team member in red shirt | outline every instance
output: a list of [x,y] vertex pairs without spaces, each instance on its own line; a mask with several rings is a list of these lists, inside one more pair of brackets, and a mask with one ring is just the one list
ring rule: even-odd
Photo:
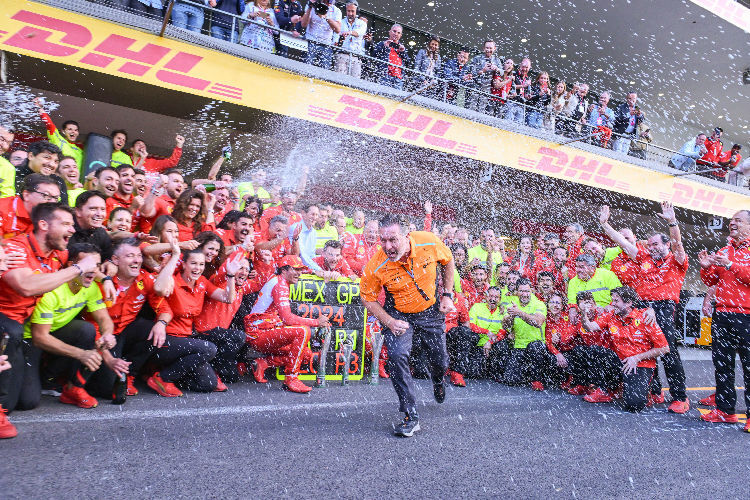
[[40,174],[30,174],[24,178],[24,184],[20,195],[0,199],[0,228],[3,238],[7,239],[22,234],[30,233],[32,229],[31,213],[34,207],[42,203],[58,202],[60,198],[60,190],[57,184],[51,177]]
[[85,257],[77,263],[65,269],[61,269],[67,261],[67,244],[74,231],[73,210],[66,205],[51,203],[41,203],[33,209],[31,215],[34,232],[20,235],[7,241],[5,251],[7,257],[15,261],[24,260],[22,265],[17,264],[0,276],[0,330],[10,335],[6,353],[13,368],[0,374],[0,405],[8,411],[33,407],[34,394],[25,394],[23,389],[29,389],[32,384],[26,384],[35,374],[30,373],[25,357],[31,354],[33,347],[23,339],[24,329],[23,324],[31,315],[38,299],[44,294],[81,275],[97,269],[97,260],[90,256]]
[[350,267],[358,276],[362,275],[364,267],[377,252],[381,247],[379,240],[379,222],[376,220],[369,220],[365,225],[362,233],[357,235],[357,244],[353,260],[349,260]]
[[328,280],[336,280],[342,278],[357,279],[356,273],[355,275],[342,255],[342,244],[337,240],[329,240],[324,245],[322,254],[312,259],[320,268],[322,274],[318,276]]
[[305,265],[298,256],[288,255],[279,260],[276,276],[267,282],[261,290],[257,301],[250,314],[244,319],[248,344],[254,349],[268,356],[255,359],[253,374],[257,382],[266,382],[264,373],[269,366],[282,366],[286,369],[284,387],[291,392],[306,393],[312,389],[299,380],[298,376],[302,355],[309,342],[312,327],[327,327],[331,324],[323,314],[317,319],[299,317],[291,312],[289,300],[289,285],[296,284]]
[[[185,185],[183,177],[180,171],[176,169],[168,169],[155,181],[145,198],[142,206],[140,207],[139,214],[141,218],[141,231],[145,232],[149,232],[156,218],[162,215],[170,215],[174,207],[176,200],[185,189]],[[163,187],[164,193],[160,195]]]
[[[613,259],[610,265],[610,270],[615,273],[623,285],[635,288],[640,269],[640,267],[636,261],[630,258],[626,252],[622,251],[618,256]],[[630,243],[638,248],[639,252],[646,252],[645,248],[638,244],[634,234],[630,228],[621,228],[618,233]]]
[[215,344],[217,348],[217,355],[210,363],[222,382],[233,383],[239,381],[239,373],[237,369],[237,356],[245,343],[246,337],[243,331],[231,327],[233,319],[242,304],[243,297],[251,291],[250,284],[247,279],[250,271],[250,265],[243,252],[239,251],[226,260],[210,280],[212,284],[222,289],[226,288],[229,274],[228,267],[232,261],[237,260],[239,266],[235,275],[235,300],[229,303],[211,298],[207,298],[202,311],[195,320],[195,328],[198,333],[195,337],[209,341]]
[[[638,295],[654,310],[657,323],[668,341],[670,349],[669,353],[661,358],[669,384],[673,401],[669,407],[669,411],[682,414],[689,410],[684,369],[677,347],[679,334],[674,323],[676,307],[680,299],[680,293],[688,267],[688,259],[681,240],[681,235],[673,206],[668,202],[663,202],[660,217],[668,222],[670,230],[670,236],[657,232],[648,238],[647,252],[628,241],[608,224],[609,206],[602,207],[600,222],[607,233],[640,267],[636,288]],[[656,403],[663,402],[658,371],[654,372],[651,402]]]
[[713,131],[712,135],[705,140],[704,144],[707,150],[707,152],[700,157],[695,163],[703,168],[709,167],[708,168],[717,166],[719,157],[723,150],[723,144],[720,138],[723,133],[723,129],[717,126]]
[[519,271],[522,277],[525,277],[533,281],[533,271],[535,264],[535,254],[533,248],[533,240],[531,236],[522,236],[519,241],[519,247],[518,252],[511,262],[511,269]]
[[[584,378],[582,373],[583,369],[581,359],[582,351],[575,349],[583,344],[579,334],[580,324],[571,323],[566,310],[567,302],[567,297],[555,291],[547,300],[547,315],[545,329],[545,339],[548,353],[546,359],[546,383],[564,383],[563,388],[568,389],[582,386]],[[569,374],[572,379],[569,384],[566,380]]]
[[335,226],[337,230],[339,241],[342,245],[342,255],[351,268],[353,262],[356,258],[356,254],[358,242],[356,236],[350,232],[346,230],[346,219],[343,215],[335,219]]
[[[172,313],[164,297],[170,290],[172,282],[172,275],[169,269],[164,270],[156,276],[142,269],[143,256],[136,238],[127,238],[116,241],[111,261],[117,268],[117,273],[111,278],[116,292],[114,300],[107,302],[107,309],[114,326],[113,332],[117,340],[116,346],[109,351],[113,357],[123,359],[131,363],[126,375],[127,387],[126,396],[134,396],[138,394],[134,384],[135,377],[154,349],[163,346],[166,334],[165,328],[172,318]],[[88,384],[92,391],[103,396],[112,396],[116,378],[122,375],[104,367],[94,374]],[[156,321],[138,316],[146,301],[157,314]],[[174,252],[179,254],[179,249],[174,238]],[[100,284],[103,295],[105,288]]]
[[469,352],[477,343],[477,335],[472,333],[470,321],[468,302],[463,294],[457,292],[454,302],[456,309],[445,314],[446,345],[448,350],[450,360],[448,372],[451,383],[456,386],[465,387],[466,385],[463,374],[466,373]]
[[287,224],[290,226],[302,220],[301,214],[293,210],[299,196],[294,189],[286,187],[281,190],[281,204],[273,207],[267,208],[260,219],[260,228],[261,234],[266,234],[273,218],[280,215],[287,219]]
[[[148,378],[147,385],[161,395],[167,397],[181,396],[182,392],[174,385],[179,382],[189,389],[204,392],[210,392],[222,388],[215,372],[210,363],[217,355],[217,347],[214,342],[194,337],[194,321],[202,311],[206,297],[227,303],[235,302],[236,294],[234,279],[240,266],[239,259],[232,259],[227,261],[226,289],[220,289],[203,276],[205,265],[205,255],[200,248],[184,252],[182,260],[182,271],[174,275],[174,288],[167,301],[174,317],[166,327],[166,339],[162,347],[156,350],[154,357],[161,370]],[[165,268],[174,271],[180,258],[179,254],[174,252]]]
[[184,137],[179,134],[175,136],[175,146],[170,157],[165,159],[150,158],[148,154],[145,142],[141,139],[134,140],[131,149],[131,155],[134,167],[142,169],[149,173],[158,173],[176,167],[181,157],[183,145],[185,141]]
[[563,234],[563,237],[568,256],[568,260],[566,266],[568,270],[575,270],[575,260],[582,252],[582,246],[586,237],[582,225],[576,222],[567,225]]
[[489,287],[488,280],[488,274],[486,264],[482,263],[476,263],[471,267],[469,279],[465,278],[461,280],[461,289],[469,304],[469,310],[474,304],[485,301],[487,291]]
[[235,211],[231,214],[236,214],[236,220],[232,223],[230,228],[226,229],[216,229],[216,234],[220,236],[225,246],[225,252],[229,255],[240,249],[244,249],[246,244],[254,242],[253,220],[252,216],[244,212]]
[[[602,375],[597,384],[609,390],[611,395],[621,383],[622,385],[622,407],[628,411],[640,411],[647,406],[649,388],[656,366],[656,358],[669,352],[670,348],[664,335],[656,324],[648,325],[644,312],[633,307],[638,301],[638,294],[631,287],[619,287],[612,290],[612,311],[599,316],[595,321],[589,321],[585,308],[581,315],[582,325],[588,331],[594,332],[601,331],[608,332],[612,344],[613,350],[599,360],[601,368],[598,373]],[[589,402],[607,402],[612,400],[610,395],[596,392],[583,398]]]
[[216,231],[213,208],[215,201],[213,194],[207,194],[196,189],[191,189],[181,193],[175,202],[171,215],[177,221],[179,233],[179,241],[187,241],[193,239],[200,233],[204,231]]
[[122,207],[135,212],[139,205],[133,207],[133,202],[135,197],[134,192],[135,169],[130,165],[124,164],[116,168],[115,171],[119,178],[116,191],[111,196],[107,198],[107,218],[112,210],[117,207]]
[[586,311],[588,321],[594,321],[598,315],[602,314],[604,310],[596,305],[592,292],[583,290],[576,295],[576,304],[568,310],[568,319],[577,329],[580,342],[573,350],[577,353],[567,361],[574,361],[574,370],[576,374],[576,384],[568,392],[573,395],[584,395],[594,392],[603,397],[608,394],[600,387],[591,390],[592,385],[601,379],[601,367],[599,360],[608,356],[612,346],[610,339],[603,331],[590,332],[583,328],[580,317],[582,311]]
[[278,263],[284,256],[291,255],[299,255],[299,245],[298,241],[301,225],[299,225],[295,234],[290,237],[288,233],[288,219],[281,215],[277,215],[272,218],[266,230],[262,233],[260,238],[255,244],[255,248],[259,250],[270,250],[274,259]]
[[[750,210],[741,210],[734,215],[729,225],[730,243],[714,254],[708,254],[705,250],[699,253],[702,280],[708,287],[715,287],[716,306],[712,318],[712,357],[715,370],[716,390],[715,400],[716,408],[701,418],[706,421],[718,423],[724,422],[733,423],[738,421],[735,409],[737,396],[735,386],[735,353],[739,352],[742,367],[745,387],[750,383]],[[750,391],[745,389],[745,407],[750,409]],[[743,430],[750,433],[750,419]]]
[[738,165],[742,158],[741,154],[739,152],[742,146],[738,144],[734,144],[731,149],[720,154],[717,159],[717,164],[723,168],[714,171],[710,173],[714,179],[724,182],[726,181],[727,171],[732,169]]

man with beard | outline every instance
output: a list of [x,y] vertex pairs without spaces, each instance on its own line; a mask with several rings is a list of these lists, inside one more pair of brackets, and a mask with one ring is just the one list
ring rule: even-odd
[[489,287],[487,269],[486,265],[480,263],[471,265],[470,278],[461,280],[461,288],[469,304],[470,311],[475,304],[485,301],[485,295]]
[[[245,212],[238,212],[237,219],[232,229],[218,229],[215,231],[221,238],[225,245],[225,253],[229,255],[240,249],[247,249],[247,244],[252,243],[253,227],[253,216]],[[247,240],[250,236],[250,241]]]
[[505,315],[505,307],[500,306],[502,294],[498,287],[490,287],[487,291],[485,300],[472,306],[469,312],[470,320],[470,329],[475,334],[471,336],[472,344],[463,349],[466,354],[466,365],[464,374],[474,377],[479,377],[485,374],[493,378],[497,377],[496,362],[497,356],[493,354],[492,348],[496,345],[495,354],[498,352],[496,344],[507,336],[503,327],[503,319]]
[[[406,228],[394,216],[386,215],[380,222],[380,239],[382,247],[366,265],[360,285],[363,304],[381,323],[388,352],[388,371],[399,399],[400,409],[405,415],[403,422],[395,427],[395,435],[409,437],[420,429],[413,382],[409,364],[409,357],[413,341],[420,342],[428,358],[435,399],[439,404],[445,400],[445,374],[448,367],[448,355],[445,342],[444,325],[444,314],[455,309],[453,298],[454,263],[452,255],[447,246],[432,233],[415,231],[407,234]],[[437,277],[439,263],[441,267],[443,291],[438,301]],[[385,290],[385,302],[383,307],[377,300],[381,290]]]
[[108,232],[104,226],[106,219],[106,202],[102,194],[97,191],[86,191],[77,197],[75,211],[75,232],[70,240],[70,244],[83,243],[90,243],[96,246],[102,254],[103,260],[109,259],[112,253],[112,242]]
[[134,205],[133,201],[136,195],[134,192],[135,169],[129,165],[122,165],[115,169],[114,173],[118,176],[118,180],[115,192],[107,198],[107,218],[111,212],[115,207],[122,207],[131,211],[131,213],[140,207],[140,203]]
[[57,203],[42,203],[32,210],[33,233],[17,235],[5,243],[5,251],[8,256],[23,259],[23,263],[5,272],[0,278],[0,330],[10,335],[6,353],[13,368],[0,374],[0,404],[7,411],[34,407],[36,394],[26,391],[35,375],[28,362],[33,351],[33,344],[23,339],[24,329],[23,324],[31,315],[39,297],[76,277],[96,270],[99,260],[93,256],[87,256],[65,269],[61,269],[67,261],[67,245],[75,230],[73,210],[66,205]]
[[281,189],[281,205],[265,209],[260,220],[260,228],[261,234],[266,234],[270,221],[279,214],[287,219],[289,226],[301,221],[303,216],[294,210],[298,197],[297,193],[293,188],[286,187]]
[[[142,207],[140,208],[141,222],[141,231],[145,232],[149,232],[154,222],[159,216],[171,214],[177,199],[184,189],[185,185],[183,177],[180,171],[176,169],[169,169],[164,172],[154,184],[144,200]],[[165,193],[160,195],[160,194],[163,186]]]
[[114,130],[110,135],[112,139],[113,152],[112,153],[110,165],[115,168],[119,167],[121,165],[132,165],[132,158],[123,150],[127,142],[127,132],[123,130]]
[[94,176],[91,182],[92,189],[100,193],[105,199],[112,198],[117,193],[119,185],[119,175],[115,169],[111,167],[101,167],[95,171]]
[[361,276],[365,265],[368,263],[381,247],[379,241],[379,222],[376,220],[370,220],[365,225],[363,233],[356,235],[357,239],[357,245],[355,251],[354,259],[349,261],[350,266],[355,273]]
[[59,188],[57,184],[51,177],[40,174],[32,174],[25,178],[23,188],[20,195],[7,198],[0,199],[0,230],[4,239],[12,238],[17,235],[30,233],[33,227],[31,217],[32,209],[40,204],[59,201]]
[[357,279],[357,275],[353,273],[349,265],[342,255],[342,244],[336,240],[328,240],[324,246],[322,254],[312,260],[319,266],[320,270],[314,274],[327,280],[337,280],[342,278]]

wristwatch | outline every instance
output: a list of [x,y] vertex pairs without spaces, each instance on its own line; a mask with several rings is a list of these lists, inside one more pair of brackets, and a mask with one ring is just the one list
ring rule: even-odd
[[443,292],[442,296],[445,297],[449,297],[452,301],[454,298],[454,293],[452,292]]

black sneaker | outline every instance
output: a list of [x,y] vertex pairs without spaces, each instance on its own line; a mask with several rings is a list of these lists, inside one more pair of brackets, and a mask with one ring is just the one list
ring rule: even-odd
[[444,403],[446,396],[445,382],[444,380],[439,383],[435,383],[433,386],[434,394],[435,399],[437,403]]
[[419,418],[416,412],[410,413],[405,413],[404,421],[395,427],[394,434],[400,437],[410,437],[414,435],[414,433],[420,430],[419,422]]

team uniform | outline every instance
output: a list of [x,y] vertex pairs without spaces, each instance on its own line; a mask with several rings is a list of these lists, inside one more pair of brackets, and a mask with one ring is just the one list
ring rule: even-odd
[[612,271],[602,268],[596,268],[595,272],[589,280],[584,281],[577,276],[573,277],[568,283],[567,294],[569,304],[575,304],[577,293],[584,291],[588,291],[592,293],[597,306],[605,307],[611,303],[611,290],[618,287],[622,286],[621,282]]
[[[545,336],[545,323],[538,327],[529,324],[520,317],[515,317],[509,334],[513,338],[508,338],[493,345],[493,349],[497,348],[501,363],[502,382],[511,385],[520,385],[526,383],[528,379],[539,382],[543,377],[544,362],[546,353]],[[546,319],[547,311],[546,305],[532,294],[529,301],[526,305],[522,305],[519,298],[515,296],[510,298],[511,302],[517,306],[522,312],[529,314],[542,314]]]
[[8,239],[20,235],[24,235],[32,232],[33,228],[31,217],[25,206],[21,196],[15,196],[6,198],[0,198],[0,230],[4,239]]

